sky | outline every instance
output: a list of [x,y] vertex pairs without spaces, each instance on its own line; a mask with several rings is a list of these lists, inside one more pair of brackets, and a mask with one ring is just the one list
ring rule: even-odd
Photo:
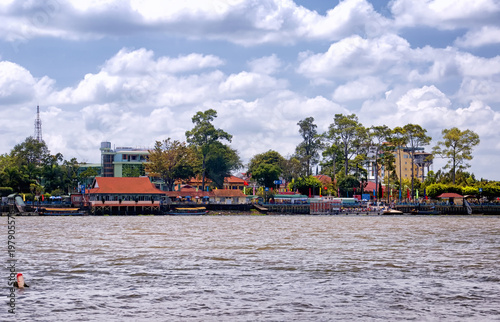
[[[192,115],[210,108],[218,112],[213,125],[233,135],[231,144],[246,164],[254,155],[273,149],[288,158],[301,140],[297,122],[312,116],[319,133],[326,132],[336,114],[356,114],[363,126],[386,125],[392,128],[412,123],[421,125],[434,140],[426,148],[428,152],[442,137],[441,130],[455,127],[472,130],[480,136],[481,143],[474,149],[470,171],[478,178],[500,181],[500,0],[350,0],[338,1],[316,0],[194,0],[190,1],[114,0],[48,0],[34,1],[0,0],[0,154],[9,153],[13,147],[34,134],[36,107],[40,106],[43,138],[52,154],[61,152],[66,160],[74,158],[81,162],[100,163],[100,141],[110,141],[113,147],[151,148],[157,140],[171,139],[185,141],[185,132],[193,128]],[[441,169],[447,160],[435,159],[433,171]]]

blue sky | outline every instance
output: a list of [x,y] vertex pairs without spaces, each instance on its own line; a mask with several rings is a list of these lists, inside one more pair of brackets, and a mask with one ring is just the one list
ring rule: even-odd
[[[192,128],[191,117],[198,111],[212,108],[218,111],[217,125],[233,135],[232,145],[246,162],[255,154],[273,149],[288,157],[300,142],[297,121],[313,116],[320,132],[326,131],[336,113],[356,113],[365,126],[385,124],[394,127],[416,122],[426,129],[433,140],[427,151],[440,139],[442,129],[454,127],[473,130],[480,135],[481,143],[475,150],[470,169],[476,176],[500,181],[500,174],[494,165],[500,163],[500,5],[498,0],[456,1],[434,0],[371,0],[320,1],[298,0],[128,1],[64,1],[60,0],[26,1],[0,0],[0,136],[0,153],[8,153],[13,146],[33,134],[36,105],[40,105],[44,139],[52,152],[61,152],[67,160],[75,156],[79,161],[99,162],[99,142],[108,141],[117,146],[152,147],[155,141],[170,138],[185,141],[184,132]],[[441,169],[445,161],[437,159],[433,170]]]

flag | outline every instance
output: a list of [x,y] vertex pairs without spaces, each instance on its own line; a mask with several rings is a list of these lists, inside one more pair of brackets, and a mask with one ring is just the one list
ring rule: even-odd
[[416,193],[416,197],[418,200],[419,196],[419,192],[417,188]]
[[411,190],[407,189],[407,198],[410,199],[411,198],[410,191]]
[[311,198],[311,188],[309,188],[309,198]]
[[246,194],[246,189],[245,185],[243,190],[244,194]]

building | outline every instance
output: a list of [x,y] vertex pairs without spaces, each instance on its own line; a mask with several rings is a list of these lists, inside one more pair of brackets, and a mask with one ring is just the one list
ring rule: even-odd
[[145,148],[119,147],[112,149],[111,146],[111,142],[101,142],[101,171],[100,175],[103,177],[136,177],[144,174],[144,167],[143,163],[147,161],[149,154],[149,150]]
[[246,195],[241,190],[237,189],[216,189],[212,191],[212,195],[209,202],[220,204],[246,204],[247,200]]
[[89,205],[93,214],[119,214],[160,213],[160,205],[165,196],[165,192],[158,189],[151,183],[148,177],[129,177],[125,178],[105,177],[96,177],[92,186],[88,192],[89,198]]
[[[223,189],[234,190],[244,190],[247,185],[248,187],[248,182],[241,178],[231,175],[231,176],[224,178]],[[176,180],[175,184],[177,188],[183,185],[188,185],[194,187],[195,189],[202,190],[202,177],[194,177],[187,180]],[[209,178],[205,178],[205,189],[210,186],[212,182]]]
[[[433,163],[431,153],[425,152],[423,148],[417,148],[415,154],[415,159],[413,165],[412,162],[410,150],[406,148],[402,148],[394,151],[393,153],[395,157],[395,164],[394,162],[396,176],[399,178],[411,180],[412,174],[412,166],[413,168],[413,177],[423,181],[425,180],[425,175],[430,169]],[[378,182],[386,181],[386,179],[389,174],[386,170],[385,166],[379,162],[379,168],[377,172],[375,165],[375,151],[369,151],[367,160],[365,164],[367,171],[367,180],[370,182],[375,182],[378,174]]]
[[398,178],[411,180],[412,174],[412,166],[414,178],[424,181],[425,179],[426,167],[428,172],[433,163],[432,158],[432,154],[423,151],[423,148],[419,148],[419,152],[415,152],[415,159],[413,165],[412,162],[411,155],[409,150],[405,148],[395,151],[395,171]]

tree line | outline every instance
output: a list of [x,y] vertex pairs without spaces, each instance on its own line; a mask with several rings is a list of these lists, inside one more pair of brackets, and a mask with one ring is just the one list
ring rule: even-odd
[[[446,166],[436,172],[430,171],[424,180],[417,180],[412,166],[410,179],[401,179],[396,170],[397,154],[401,158],[401,151],[406,151],[413,165],[420,150],[429,145],[432,139],[419,124],[410,124],[400,127],[391,128],[385,125],[366,127],[361,124],[355,114],[336,114],[326,132],[319,133],[313,117],[308,117],[298,122],[298,131],[302,140],[291,155],[284,156],[272,149],[253,156],[247,165],[243,165],[237,150],[230,147],[232,135],[212,125],[218,113],[212,109],[196,112],[192,118],[193,128],[185,133],[185,142],[169,138],[157,142],[149,152],[148,160],[141,169],[124,169],[124,176],[148,175],[162,180],[168,190],[173,190],[175,182],[198,176],[202,181],[202,189],[223,187],[224,179],[240,169],[259,187],[275,187],[276,180],[285,180],[290,190],[306,193],[312,190],[316,194],[348,196],[362,193],[368,179],[367,161],[371,161],[375,175],[376,196],[383,199],[381,185],[400,191],[410,191],[412,199],[420,192],[421,197],[424,193],[443,190],[443,186],[475,188],[490,191],[494,194],[499,183],[486,180],[476,180],[473,174],[466,172],[473,157],[473,150],[480,142],[479,136],[472,131],[455,128],[442,130],[442,138],[433,148],[426,162],[439,157],[447,160]],[[29,137],[23,142],[15,146],[9,154],[0,155],[0,193],[6,194],[13,191],[37,194],[48,192],[52,194],[62,194],[70,192],[81,182],[85,182],[100,174],[91,168],[83,172],[78,171],[79,164],[75,158],[65,161],[60,153],[52,155],[44,143]],[[312,174],[324,174],[332,178],[332,182],[327,185],[316,178]],[[440,189],[434,189],[431,185],[439,185]]]

